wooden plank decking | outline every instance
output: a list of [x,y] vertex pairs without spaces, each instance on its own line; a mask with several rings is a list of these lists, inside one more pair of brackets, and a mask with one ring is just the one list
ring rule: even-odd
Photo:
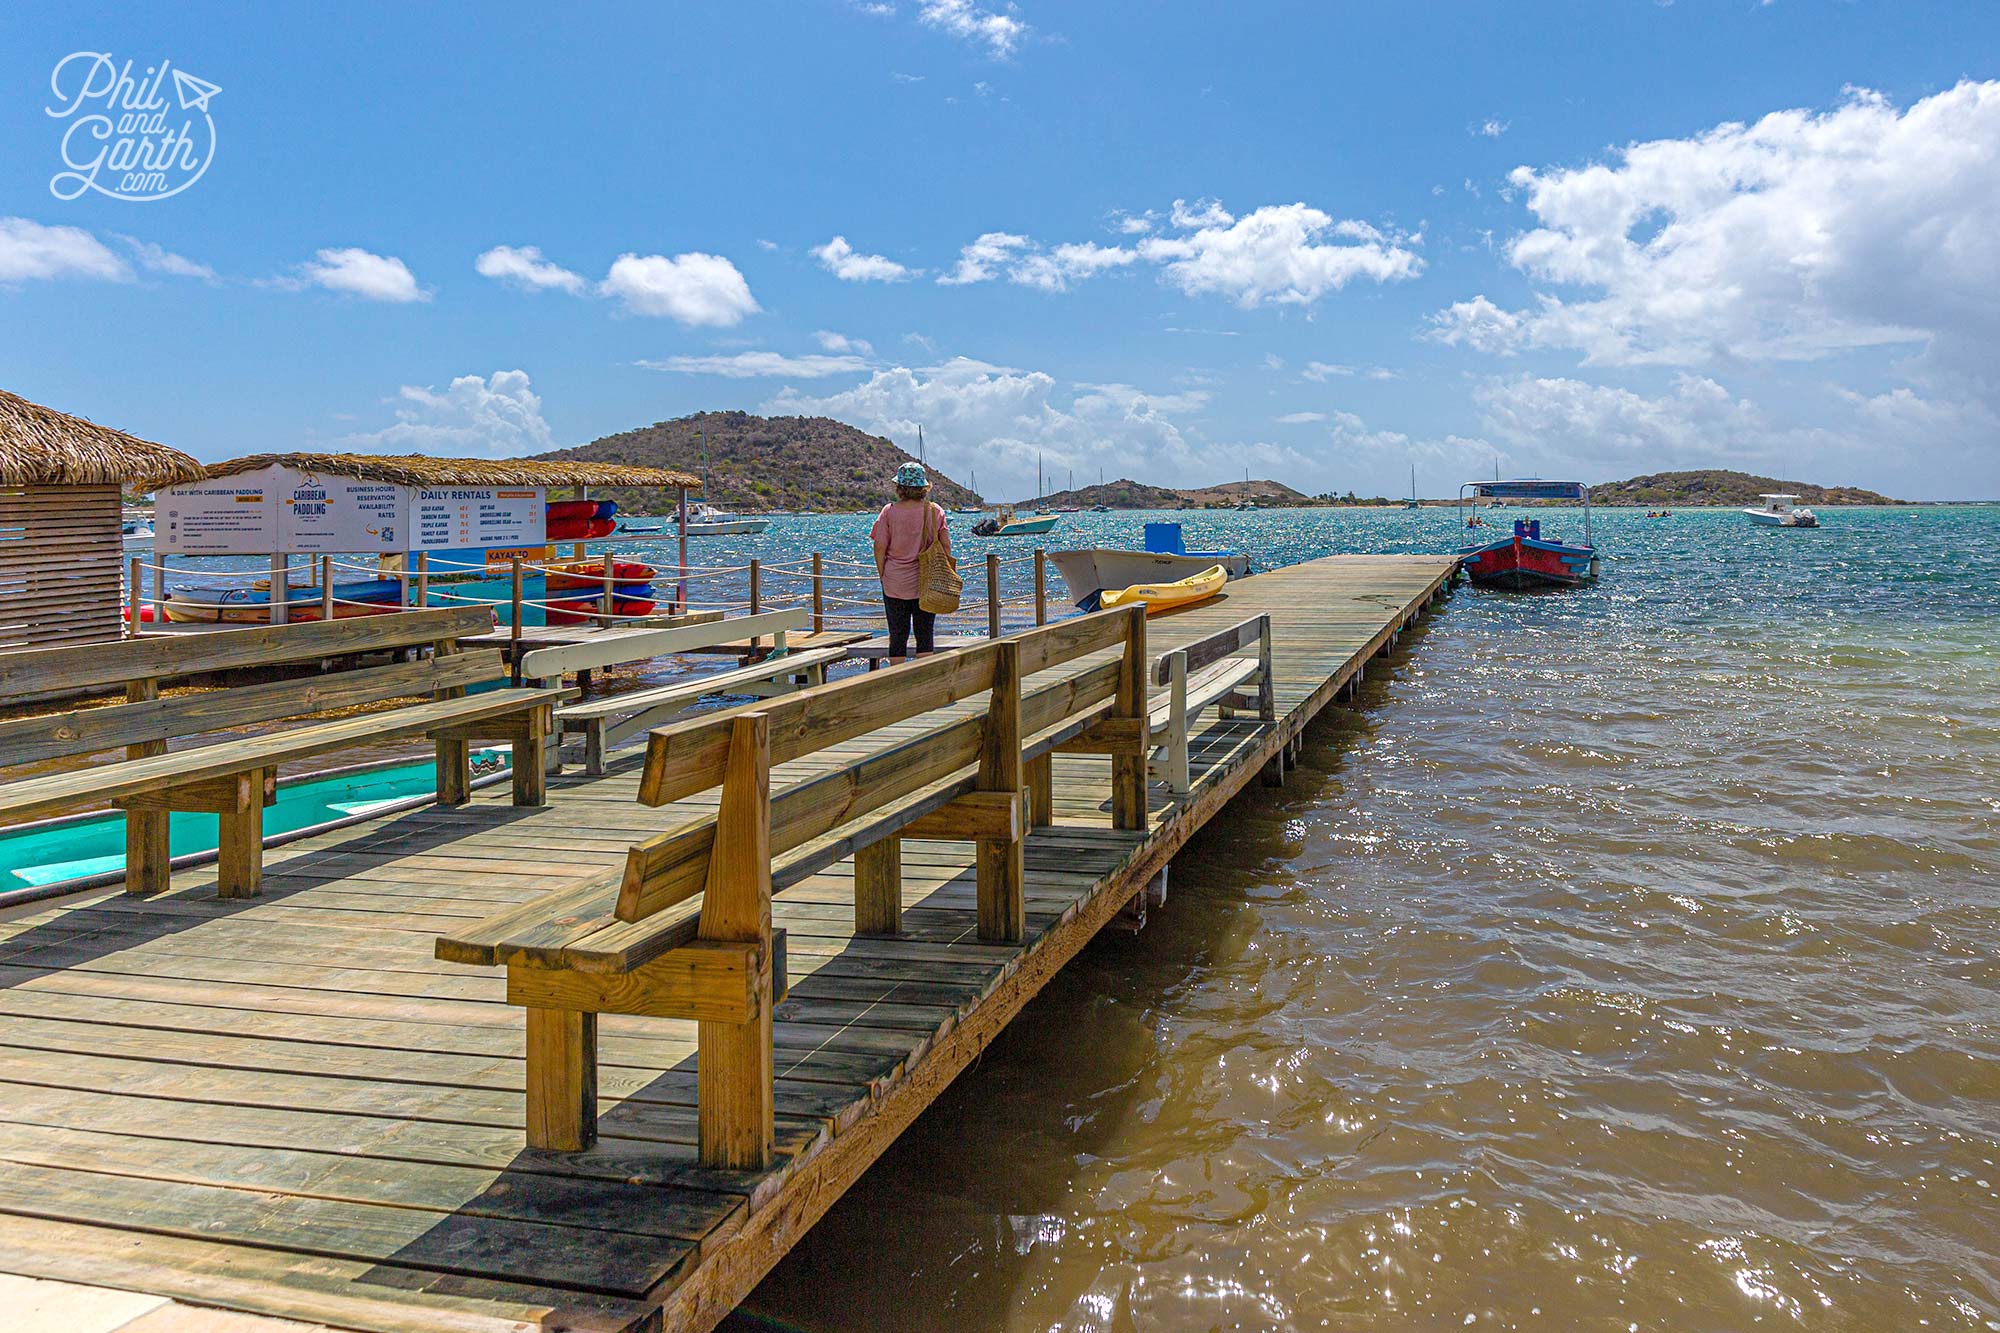
[[[710,1171],[695,1165],[694,1024],[606,1015],[601,1036],[602,1143],[568,1156],[525,1149],[521,1013],[503,1003],[504,977],[433,961],[435,936],[621,861],[630,842],[677,823],[676,811],[637,804],[638,751],[616,756],[606,777],[553,779],[546,809],[517,809],[491,793],[458,810],[418,810],[271,851],[260,899],[217,901],[213,868],[176,874],[171,892],[144,900],[113,891],[19,909],[0,925],[0,1274],[132,1291],[189,1303],[357,1329],[706,1328],[722,1316],[1043,985],[1224,802],[1293,742],[1307,721],[1443,589],[1452,562],[1432,557],[1333,557],[1236,582],[1227,598],[1148,625],[1154,655],[1266,610],[1273,616],[1278,724],[1208,719],[1193,750],[1194,790],[1174,799],[1155,783],[1147,834],[1110,828],[1108,758],[1058,756],[1055,826],[1035,829],[1026,846],[1028,938],[1020,947],[977,943],[970,843],[905,844],[903,936],[856,937],[850,861],[780,893],[774,923],[788,931],[791,996],[776,1010],[778,1162],[763,1174]],[[923,725],[919,720],[781,767],[773,786],[842,765]]]

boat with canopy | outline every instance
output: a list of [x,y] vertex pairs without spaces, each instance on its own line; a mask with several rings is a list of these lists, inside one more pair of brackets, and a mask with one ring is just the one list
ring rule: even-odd
[[1475,514],[1469,521],[1465,512],[1469,500],[1581,500],[1584,511],[1584,538],[1580,545],[1542,537],[1540,518],[1515,519],[1511,534],[1498,540],[1460,547],[1461,566],[1474,583],[1511,590],[1575,586],[1598,578],[1599,560],[1592,533],[1589,487],[1581,482],[1527,479],[1471,482],[1461,485],[1456,513],[1461,527],[1481,526]]

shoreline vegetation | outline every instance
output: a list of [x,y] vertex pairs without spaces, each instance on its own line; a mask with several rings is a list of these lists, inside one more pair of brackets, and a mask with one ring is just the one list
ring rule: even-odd
[[[539,460],[582,461],[662,468],[701,475],[705,450],[710,490],[702,499],[720,509],[751,514],[778,512],[836,513],[874,510],[885,499],[887,480],[904,461],[924,461],[933,480],[932,498],[948,509],[1009,504],[1017,509],[1208,510],[1402,507],[1404,498],[1329,491],[1311,495],[1274,479],[1252,479],[1199,487],[1163,487],[1126,478],[1004,501],[987,498],[889,440],[828,417],[763,417],[740,411],[698,413],[607,436],[587,444],[535,456]],[[1755,504],[1763,493],[1792,493],[1808,506],[1909,504],[1862,488],[1787,481],[1725,469],[1654,473],[1592,485],[1592,505],[1608,508],[1738,507]],[[592,492],[619,502],[621,512],[638,515],[657,513],[658,493],[610,487]],[[1457,500],[1450,496],[1419,498],[1423,507],[1451,507]]]

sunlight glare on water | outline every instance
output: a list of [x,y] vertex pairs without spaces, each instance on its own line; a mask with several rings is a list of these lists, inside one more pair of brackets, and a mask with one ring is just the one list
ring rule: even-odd
[[[2000,509],[1828,511],[1819,532],[1752,530],[1732,513],[1598,514],[1607,572],[1596,589],[1543,597],[1461,591],[1368,682],[1358,708],[1332,708],[1310,731],[1302,768],[1281,792],[1251,787],[1175,860],[1170,904],[1139,937],[1104,936],[1068,967],[752,1296],[739,1327],[1072,1329],[1397,1327],[1733,1329],[1751,1326],[2000,1329],[2000,999],[2000,646]],[[1453,539],[1446,513],[1203,516],[1265,566],[1335,550],[1441,549]],[[1544,513],[1553,536],[1577,521]]]

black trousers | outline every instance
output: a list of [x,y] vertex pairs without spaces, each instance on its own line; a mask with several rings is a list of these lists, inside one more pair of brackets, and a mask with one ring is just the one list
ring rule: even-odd
[[918,653],[935,652],[935,614],[921,609],[918,599],[893,597],[885,594],[884,601],[889,627],[891,657],[906,657],[911,630],[914,623]]

